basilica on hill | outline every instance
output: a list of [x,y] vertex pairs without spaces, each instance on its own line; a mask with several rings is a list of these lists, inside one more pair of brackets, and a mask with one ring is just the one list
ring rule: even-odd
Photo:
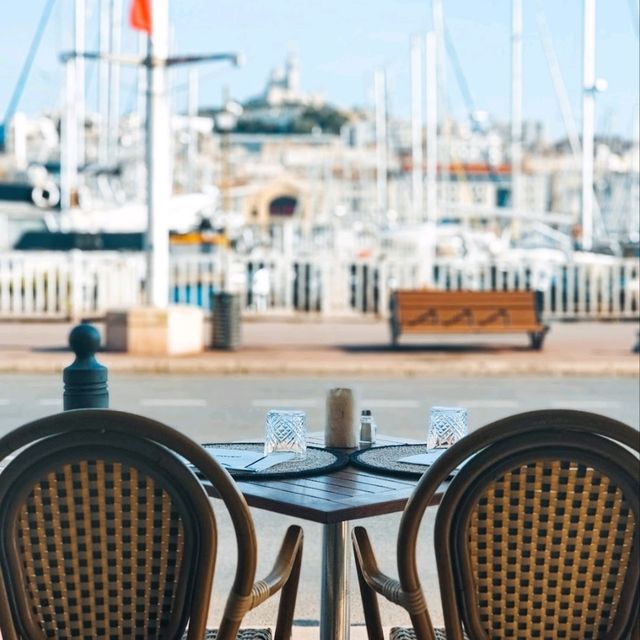
[[277,67],[272,70],[263,93],[249,101],[250,106],[279,107],[287,105],[292,106],[309,106],[320,107],[326,102],[320,94],[302,92],[300,85],[300,67],[298,56],[291,51],[287,57],[284,69]]

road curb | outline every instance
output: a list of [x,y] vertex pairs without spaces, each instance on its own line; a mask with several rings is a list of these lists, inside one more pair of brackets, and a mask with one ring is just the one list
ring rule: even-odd
[[[352,359],[338,353],[334,359],[325,353],[297,353],[292,358],[267,352],[259,358],[236,355],[208,354],[204,356],[147,358],[113,354],[98,354],[98,360],[113,372],[140,374],[206,374],[216,376],[343,376],[378,377],[501,377],[510,376],[639,377],[638,357],[631,355],[613,360],[583,360],[519,358],[504,356],[465,358],[436,358],[429,360],[386,359],[382,357]],[[65,352],[49,356],[20,353],[5,353],[0,358],[0,373],[60,373],[73,359],[72,354]]]

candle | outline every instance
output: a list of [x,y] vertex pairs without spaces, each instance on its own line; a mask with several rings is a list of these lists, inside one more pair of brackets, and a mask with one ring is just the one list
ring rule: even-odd
[[328,392],[326,406],[325,444],[329,447],[350,448],[357,447],[356,425],[357,411],[357,402],[354,390],[347,388],[333,388]]

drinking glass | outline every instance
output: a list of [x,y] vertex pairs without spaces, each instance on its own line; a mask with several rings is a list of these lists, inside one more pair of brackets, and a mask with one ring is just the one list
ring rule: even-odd
[[435,406],[431,408],[430,419],[430,427],[427,439],[427,447],[430,449],[440,449],[449,447],[466,435],[468,431],[467,410],[459,407],[449,407]]
[[306,415],[304,411],[288,410],[271,410],[267,412],[264,454],[268,455],[275,452],[294,452],[296,459],[304,459],[306,455]]

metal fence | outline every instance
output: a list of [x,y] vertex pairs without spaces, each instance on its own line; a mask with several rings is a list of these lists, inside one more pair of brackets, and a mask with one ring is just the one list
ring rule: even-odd
[[[267,309],[285,313],[319,312],[328,315],[351,313],[387,315],[390,291],[397,288],[417,288],[427,286],[442,290],[542,290],[544,319],[631,319],[640,317],[639,260],[589,256],[554,264],[533,261],[468,263],[464,261],[439,260],[430,268],[415,259],[357,260],[338,260],[328,255],[311,258],[291,259],[275,255],[258,260],[220,255],[171,256],[170,301],[210,309],[215,292],[228,290],[240,293],[245,312],[259,311],[253,285],[256,272],[262,268],[267,270],[269,287],[266,303]],[[143,254],[73,251],[69,252],[20,252],[0,253],[0,318],[25,318],[58,319],[102,316],[109,310],[143,304],[146,266]]]

